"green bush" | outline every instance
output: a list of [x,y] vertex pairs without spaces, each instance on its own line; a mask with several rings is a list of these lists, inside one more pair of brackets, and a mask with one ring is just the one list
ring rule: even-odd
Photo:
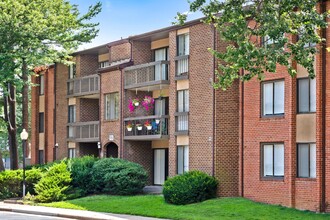
[[94,157],[90,156],[86,156],[84,157],[71,159],[68,164],[69,169],[71,173],[72,180],[72,184],[71,184],[74,188],[81,189],[76,191],[79,192],[79,194],[87,194],[93,192],[94,187],[92,183],[92,169],[94,164],[97,159]]
[[142,192],[143,187],[147,184],[148,175],[141,165],[135,163],[120,159],[116,158],[106,158],[98,161],[94,163],[93,170],[93,180],[94,192],[104,192],[112,194],[121,195],[131,195],[136,194]]
[[168,179],[165,182],[163,188],[163,193],[165,201],[169,203],[180,205],[188,204],[202,201],[216,197],[216,192],[218,183],[216,179],[203,172],[199,171],[191,171]]
[[[21,197],[22,195],[23,176],[23,172],[22,169],[18,169],[20,170],[7,170],[0,173],[0,199],[4,199],[16,197]],[[41,179],[42,175],[42,173],[40,169],[36,169],[32,168],[34,169],[28,170],[26,172],[26,193],[34,194],[35,193],[34,189],[34,185]]]
[[30,170],[34,168],[35,169],[40,169],[41,171],[45,171],[55,164],[60,164],[58,163],[65,162],[67,164],[69,160],[65,158],[66,159],[60,160],[58,160],[44,164],[40,164],[28,165],[26,166],[26,170]]
[[58,201],[66,199],[66,193],[69,188],[71,181],[70,173],[67,168],[67,165],[63,162],[62,162],[58,164],[55,164],[51,167],[49,169],[44,175],[42,179],[35,185],[35,192],[37,193],[36,200],[39,202],[47,202]]

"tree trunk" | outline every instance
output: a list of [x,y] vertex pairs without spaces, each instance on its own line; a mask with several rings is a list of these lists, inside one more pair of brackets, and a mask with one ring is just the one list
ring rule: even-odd
[[2,153],[0,149],[0,172],[5,170],[5,168],[3,162]]
[[5,119],[7,123],[7,129],[8,133],[10,156],[10,168],[14,170],[19,168],[18,167],[18,152],[16,136],[17,129],[16,126],[16,90],[14,86],[12,84],[8,83],[8,94],[4,99],[4,109]]
[[28,127],[29,123],[29,115],[28,110],[29,106],[29,99],[28,94],[29,96],[28,79],[28,73],[26,60],[23,57],[22,62],[22,78],[24,85],[23,83],[22,101],[22,127],[24,130],[25,128],[27,132],[29,131]]

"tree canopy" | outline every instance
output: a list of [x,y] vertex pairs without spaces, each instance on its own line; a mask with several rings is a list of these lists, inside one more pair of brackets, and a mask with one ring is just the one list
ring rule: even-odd
[[[285,66],[291,76],[296,76],[296,71],[293,65],[295,63],[299,64],[308,70],[309,76],[315,78],[314,66],[314,56],[324,45],[324,40],[321,35],[322,29],[327,28],[326,18],[330,12],[322,11],[320,4],[326,4],[317,0],[226,0],[222,1],[218,0],[195,0],[190,2],[190,12],[200,11],[205,15],[204,22],[208,24],[212,24],[219,32],[223,40],[229,42],[229,44],[224,52],[216,51],[209,49],[215,57],[222,61],[218,66],[217,79],[213,87],[225,89],[232,84],[234,80],[238,79],[246,81],[256,77],[261,80],[264,78],[266,72],[275,73],[278,65]],[[182,14],[178,13],[177,19],[181,24],[187,19],[187,14]],[[239,73],[241,69],[245,70],[243,75]]]

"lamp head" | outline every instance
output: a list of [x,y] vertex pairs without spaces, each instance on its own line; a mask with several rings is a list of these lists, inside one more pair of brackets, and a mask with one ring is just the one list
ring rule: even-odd
[[25,128],[24,130],[23,128],[23,130],[20,135],[22,141],[23,140],[27,140],[28,138],[28,133]]

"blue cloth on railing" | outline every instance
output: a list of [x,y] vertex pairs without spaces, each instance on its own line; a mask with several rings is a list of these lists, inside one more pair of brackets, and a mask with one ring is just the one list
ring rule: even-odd
[[151,126],[152,124],[152,129],[155,130],[159,129],[158,128],[158,126],[156,122],[154,121],[152,121]]

